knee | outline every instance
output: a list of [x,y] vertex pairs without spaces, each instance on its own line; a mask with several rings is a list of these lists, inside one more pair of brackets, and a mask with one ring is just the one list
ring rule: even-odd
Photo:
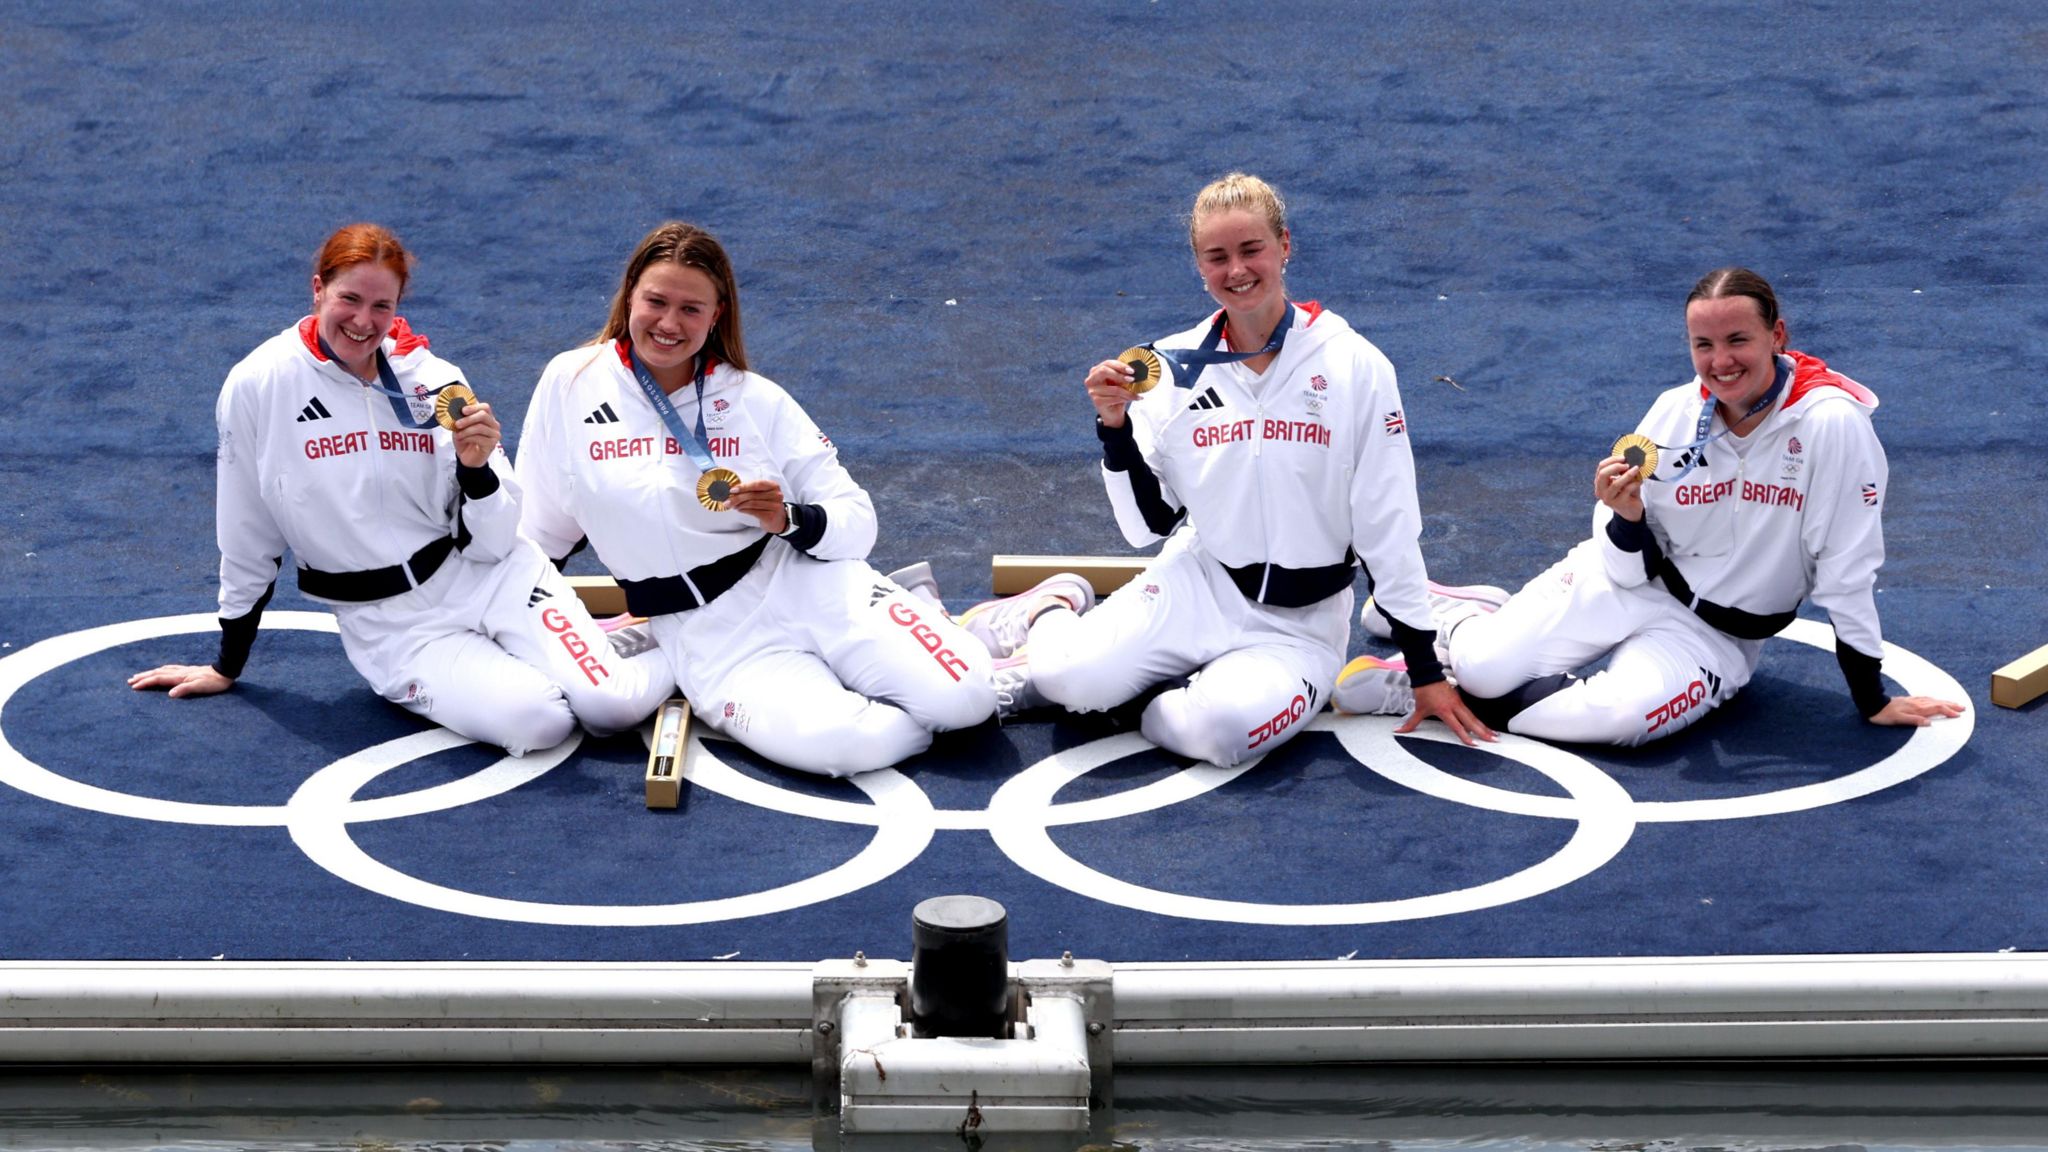
[[995,690],[985,677],[967,679],[931,699],[920,701],[914,718],[920,725],[933,731],[949,731],[973,727],[985,722],[995,714],[997,703]]
[[[1185,688],[1162,694],[1146,708],[1141,721],[1141,732],[1151,742],[1171,752],[1200,761],[1227,768],[1238,764],[1254,751],[1250,746],[1249,731],[1234,708],[1204,708],[1195,706]],[[1256,750],[1262,753],[1278,742],[1269,738]]]
[[755,747],[758,751],[786,767],[818,775],[840,778],[890,767],[930,747],[932,732],[899,708],[872,702],[854,725],[846,730],[816,733],[780,748]]
[[1460,689],[1471,696],[1484,699],[1494,699],[1509,695],[1527,680],[1500,666],[1481,662],[1470,662],[1457,658],[1456,652],[1450,666],[1450,672]]
[[1103,662],[1076,661],[1053,649],[1042,654],[1035,648],[1031,653],[1031,674],[1035,688],[1049,700],[1072,712],[1095,711],[1114,707],[1129,698],[1123,678]]
[[552,689],[547,694],[509,700],[496,709],[487,722],[489,731],[462,734],[500,746],[513,756],[523,756],[532,751],[553,747],[569,737],[575,729],[577,719],[560,693]]
[[651,713],[640,701],[613,695],[596,695],[577,700],[573,710],[575,716],[590,733],[597,736],[607,736],[624,731],[646,720]]
[[1647,731],[1640,712],[1634,708],[1592,699],[1592,693],[1582,684],[1531,704],[1509,720],[1506,726],[1513,733],[1547,741],[1626,746],[1640,745],[1661,734]]

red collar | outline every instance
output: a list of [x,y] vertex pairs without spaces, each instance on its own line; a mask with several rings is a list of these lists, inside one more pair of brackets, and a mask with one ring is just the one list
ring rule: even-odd
[[[630,372],[633,365],[631,353],[631,344],[628,338],[621,337],[614,340],[614,350],[623,366]],[[716,357],[707,357],[704,373],[707,380],[720,364]]]
[[[395,342],[394,354],[401,356],[430,346],[429,338],[411,330],[407,321],[402,317],[396,317],[386,335]],[[318,362],[327,362],[329,357],[321,350],[316,318],[310,315],[303,318],[298,325],[298,332],[303,344]]]

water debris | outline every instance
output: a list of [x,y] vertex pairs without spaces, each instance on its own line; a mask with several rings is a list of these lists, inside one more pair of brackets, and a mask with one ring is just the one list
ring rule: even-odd
[[1441,374],[1433,377],[1433,381],[1445,383],[1449,385],[1453,388],[1460,391],[1465,391],[1462,385],[1449,375]]

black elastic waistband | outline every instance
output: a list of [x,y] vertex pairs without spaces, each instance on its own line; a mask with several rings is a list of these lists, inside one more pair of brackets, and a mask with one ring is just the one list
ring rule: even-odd
[[1347,551],[1347,559],[1340,563],[1313,568],[1289,568],[1268,563],[1226,568],[1234,584],[1248,600],[1277,607],[1298,608],[1317,603],[1351,586],[1354,578],[1354,563]]
[[307,595],[333,601],[356,603],[380,600],[404,593],[430,579],[452,551],[456,543],[453,537],[440,537],[428,543],[402,564],[377,569],[337,573],[326,572],[308,567],[300,567],[297,574],[300,591]]
[[1706,623],[1724,633],[1741,639],[1762,640],[1775,635],[1796,618],[1796,609],[1767,615],[1754,613],[1698,599],[1677,567],[1668,557],[1659,554],[1656,574],[1661,577],[1667,590]]
[[709,603],[728,590],[750,571],[772,538],[764,534],[751,545],[727,556],[690,570],[687,574],[656,577],[643,580],[618,580],[629,611],[632,615],[649,617],[691,610]]

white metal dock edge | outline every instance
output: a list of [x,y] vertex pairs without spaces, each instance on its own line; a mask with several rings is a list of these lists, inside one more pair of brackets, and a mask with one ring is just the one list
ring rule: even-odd
[[[1147,964],[1115,965],[1108,1012],[1116,1064],[1246,1064],[1437,1060],[2048,1057],[2048,953],[2025,954]],[[814,966],[795,964],[497,964],[0,962],[0,1060],[17,1063],[198,1062],[522,1062],[805,1063],[815,1054]]]

